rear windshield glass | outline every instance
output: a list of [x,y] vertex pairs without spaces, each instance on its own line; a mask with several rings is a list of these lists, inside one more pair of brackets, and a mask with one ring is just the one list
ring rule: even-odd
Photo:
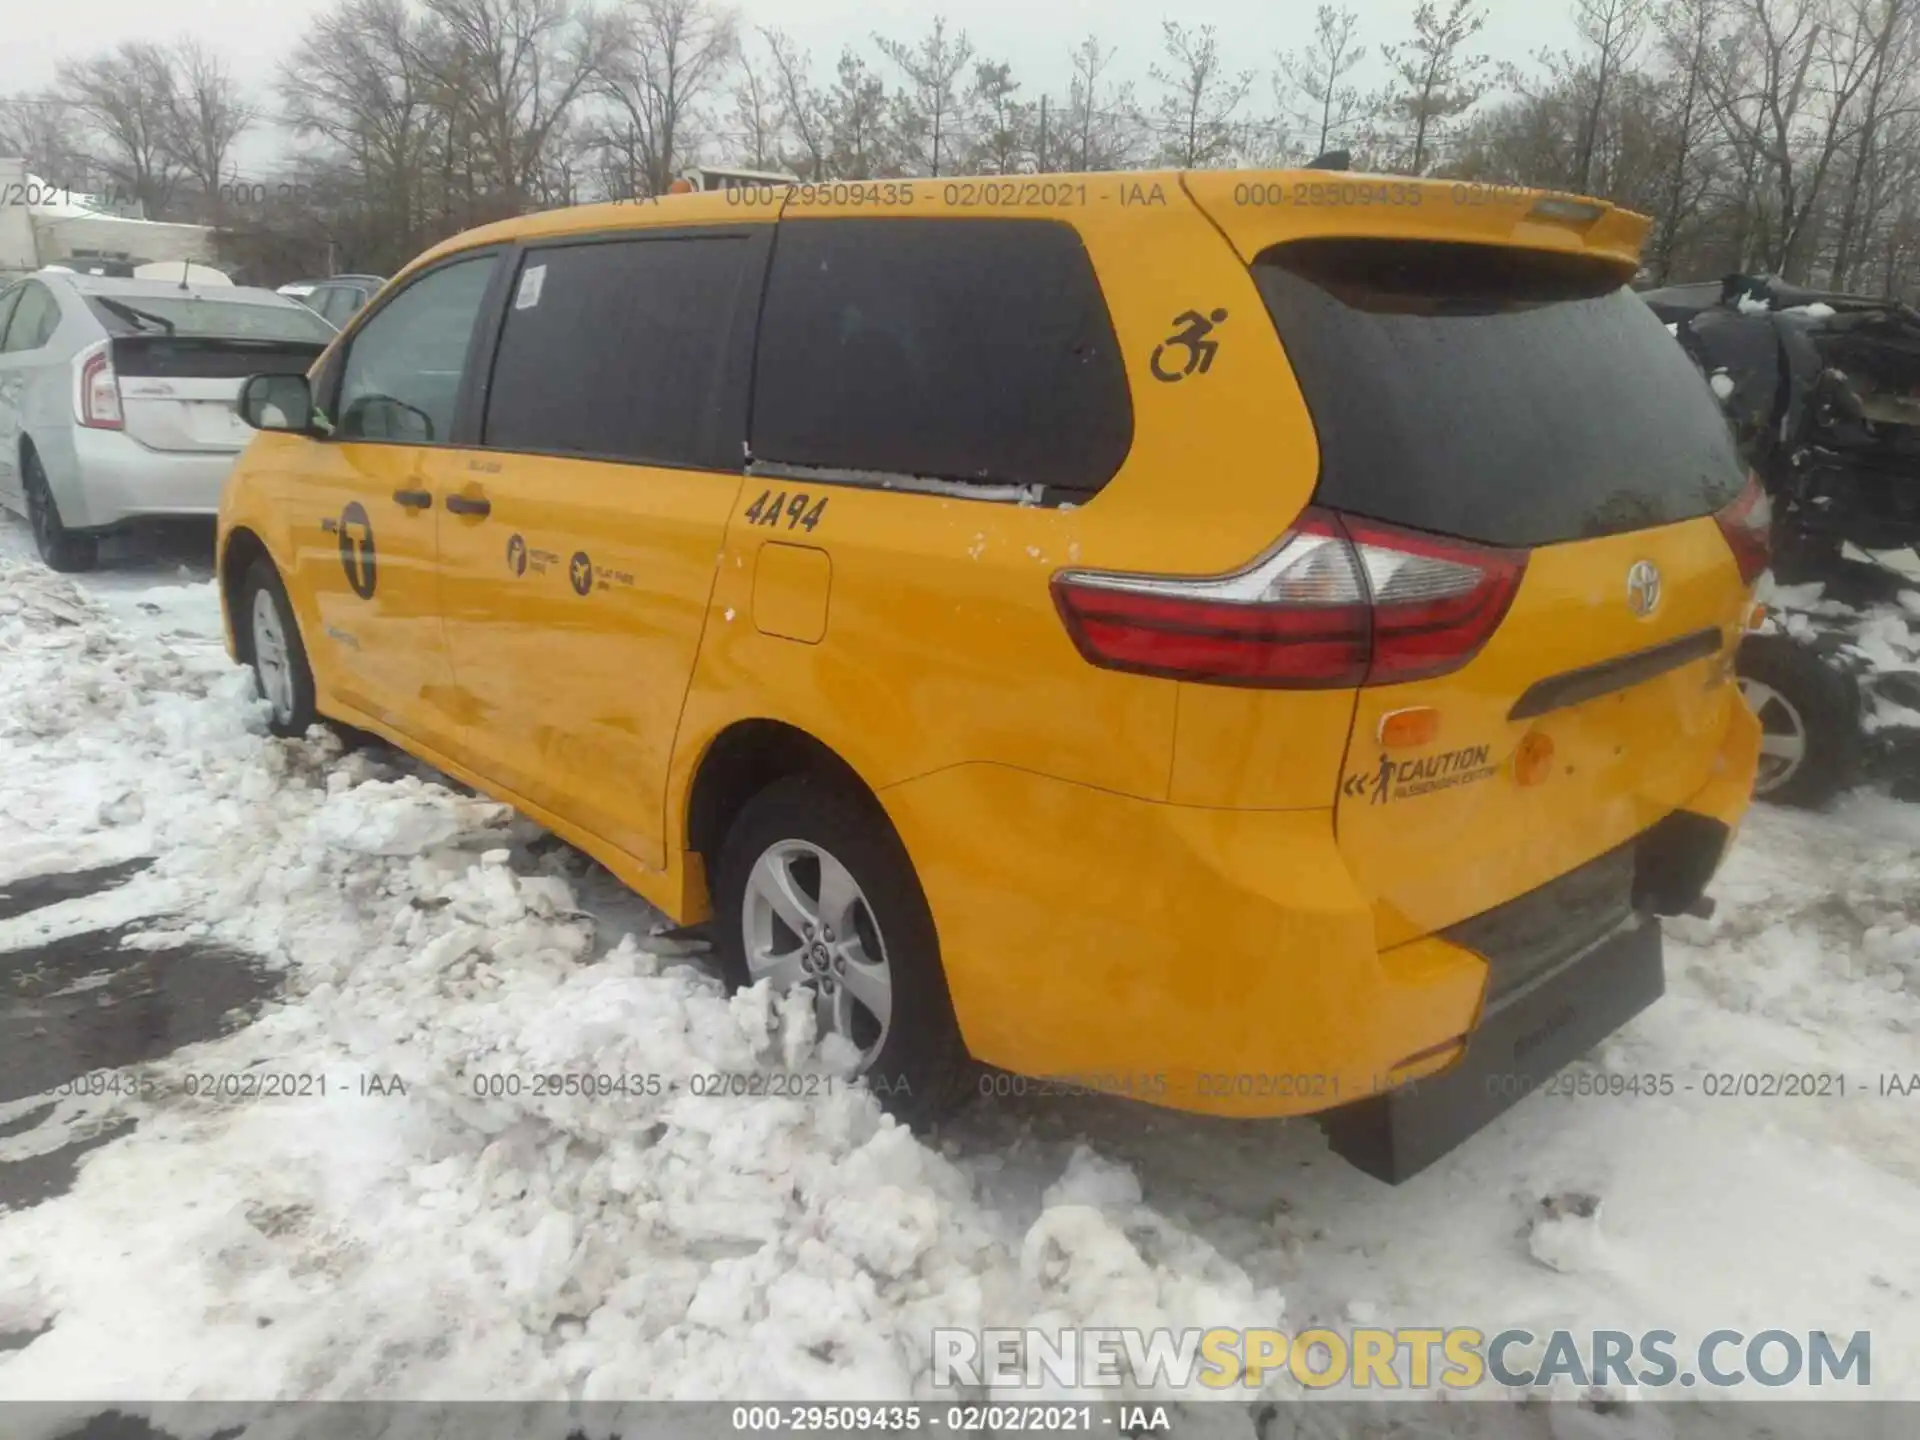
[[87,304],[111,335],[166,334],[170,323],[176,336],[230,338],[327,343],[336,331],[311,310],[294,301],[282,306],[139,294],[87,295]]
[[1318,501],[1358,515],[1491,544],[1531,546],[1653,527],[1711,513],[1736,498],[1744,478],[1723,415],[1700,374],[1654,314],[1611,273],[1574,257],[1458,244],[1341,239],[1290,243],[1262,254],[1254,272],[1312,413],[1322,451]]

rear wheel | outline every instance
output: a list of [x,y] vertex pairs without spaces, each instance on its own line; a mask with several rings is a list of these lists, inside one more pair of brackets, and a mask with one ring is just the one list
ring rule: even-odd
[[1816,652],[1781,635],[1754,635],[1743,639],[1737,662],[1741,693],[1762,724],[1762,748],[1755,786],[1755,796],[1783,805],[1813,809],[1827,802],[1854,779],[1861,747],[1859,694],[1853,679],[1821,658]]
[[885,1108],[912,1125],[937,1119],[960,1103],[973,1072],[951,1009],[931,913],[906,851],[876,802],[827,777],[809,774],[778,780],[746,804],[722,844],[714,885],[716,950],[727,980],[737,989],[767,980],[777,992],[809,987],[819,1035],[836,1034],[859,1053],[858,1067]]
[[270,705],[269,728],[277,737],[292,738],[303,736],[316,719],[314,682],[298,627],[279,576],[269,560],[256,559],[244,576],[234,622],[247,638],[247,654],[254,672],[257,694]]
[[91,571],[97,564],[97,542],[93,536],[74,533],[65,527],[36,452],[27,447],[22,456],[22,479],[28,517],[40,558],[53,570],[68,573]]

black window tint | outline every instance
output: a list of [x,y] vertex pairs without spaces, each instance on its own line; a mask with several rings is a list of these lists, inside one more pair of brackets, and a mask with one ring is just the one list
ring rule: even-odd
[[1744,477],[1720,409],[1700,375],[1651,310],[1621,284],[1617,273],[1576,257],[1462,244],[1346,239],[1290,243],[1263,254],[1254,272],[1315,421],[1321,450],[1320,503],[1381,520],[1497,545],[1532,546],[1648,528],[1708,514],[1735,499]]
[[751,290],[747,267],[754,247],[742,236],[639,238],[540,248],[526,254],[512,293],[491,381],[482,443],[490,447],[592,456],[739,471],[743,462],[744,386],[728,382],[737,307]]
[[988,483],[1034,484],[1082,494],[1099,490],[1119,467],[1131,445],[1132,417],[1126,379],[1105,302],[1078,235],[1068,226],[1048,221],[912,219],[790,220],[780,224],[761,327],[754,395],[754,454],[760,460]]
[[451,263],[412,282],[354,335],[343,369],[336,431],[338,438],[446,443],[450,437],[458,394],[472,333],[495,262],[492,255]]

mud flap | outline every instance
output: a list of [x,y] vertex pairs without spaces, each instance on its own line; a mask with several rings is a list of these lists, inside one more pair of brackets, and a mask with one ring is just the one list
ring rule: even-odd
[[1596,943],[1499,999],[1469,1039],[1466,1054],[1448,1071],[1316,1116],[1334,1151],[1363,1172],[1397,1185],[1434,1163],[1661,997],[1664,991],[1662,937],[1658,920],[1637,912]]

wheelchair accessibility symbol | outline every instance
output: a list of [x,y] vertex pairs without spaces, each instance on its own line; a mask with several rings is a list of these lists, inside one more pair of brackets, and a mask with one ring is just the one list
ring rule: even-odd
[[[1173,384],[1195,373],[1205,374],[1209,371],[1219,349],[1218,341],[1209,338],[1216,327],[1228,318],[1227,309],[1219,308],[1206,315],[1192,309],[1174,317],[1175,332],[1154,349],[1149,365],[1156,380]],[[1168,351],[1182,347],[1186,352],[1184,365],[1174,369],[1167,368],[1162,362]]]

